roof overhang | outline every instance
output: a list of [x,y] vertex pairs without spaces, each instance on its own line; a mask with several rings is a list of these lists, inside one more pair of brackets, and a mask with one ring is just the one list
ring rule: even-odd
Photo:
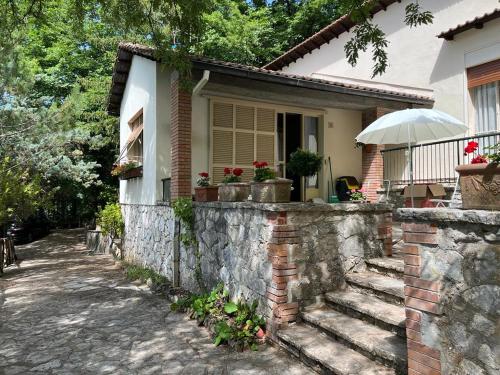
[[484,26],[484,24],[495,19],[500,18],[500,9],[496,9],[491,12],[483,15],[484,16],[477,17],[473,19],[441,33],[438,36],[438,38],[443,38],[449,41],[453,40],[455,36],[466,31],[474,28],[477,29],[482,29]]
[[[217,77],[222,78],[221,83],[228,87],[233,86],[238,82],[240,91],[246,87],[250,86],[264,90],[271,88],[276,91],[280,86],[282,90],[297,97],[306,93],[317,92],[313,97],[317,97],[317,93],[328,96],[336,95],[340,101],[356,103],[360,102],[373,103],[399,103],[407,106],[422,106],[431,107],[434,101],[431,97],[411,94],[340,82],[296,75],[249,66],[200,57],[191,57],[194,80],[201,75],[203,71],[208,70],[212,73],[208,86],[212,86],[217,81]],[[122,43],[119,47],[113,73],[112,84],[108,101],[108,113],[112,115],[119,115],[121,103],[132,61],[134,55],[157,61],[153,48],[134,44]],[[262,91],[262,95],[266,96],[266,91]]]

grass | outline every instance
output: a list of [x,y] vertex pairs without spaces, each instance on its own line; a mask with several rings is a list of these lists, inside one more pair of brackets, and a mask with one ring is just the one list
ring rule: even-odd
[[168,279],[164,276],[159,274],[153,270],[149,268],[131,264],[124,263],[123,265],[126,273],[127,278],[130,280],[140,280],[145,283],[148,279],[152,280],[153,284],[158,285],[163,285],[167,284]]

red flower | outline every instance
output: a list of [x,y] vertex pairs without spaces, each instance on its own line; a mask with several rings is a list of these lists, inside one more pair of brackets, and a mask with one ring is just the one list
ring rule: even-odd
[[198,176],[200,176],[204,178],[208,178],[209,176],[210,175],[206,172],[202,172],[198,174],[200,175]]
[[253,161],[253,166],[254,166],[258,167],[256,166],[260,163],[257,161]]
[[470,141],[469,143],[468,141],[468,146],[470,146],[476,148],[477,148],[479,144],[478,143],[474,141]]
[[238,177],[242,175],[243,171],[241,168],[236,168],[233,170],[233,174]]
[[476,151],[478,147],[478,143],[473,141],[470,141],[464,149],[465,155],[472,153]]
[[232,172],[231,168],[225,167],[224,170],[224,175],[226,175],[231,174],[231,170]]
[[477,164],[488,163],[488,161],[484,156],[480,155],[478,155],[471,160],[471,164]]

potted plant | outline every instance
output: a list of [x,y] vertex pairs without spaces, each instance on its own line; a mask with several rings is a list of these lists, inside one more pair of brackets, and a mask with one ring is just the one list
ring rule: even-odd
[[234,168],[234,169],[225,167],[224,170],[224,177],[222,183],[218,188],[219,201],[232,202],[238,202],[247,200],[250,193],[250,187],[248,183],[241,183],[241,175],[243,174],[243,170],[240,168]]
[[290,154],[290,159],[287,163],[287,170],[291,173],[298,176],[303,177],[305,187],[305,178],[314,176],[316,174],[320,171],[322,162],[322,157],[316,153],[306,150],[299,149]]
[[254,161],[253,164],[255,168],[253,182],[250,184],[252,201],[263,203],[283,203],[290,202],[292,180],[276,178],[276,173],[272,169],[268,167],[268,163],[264,161],[262,162]]
[[[500,142],[495,145],[488,147],[489,154],[477,155],[471,160],[471,164],[460,165],[455,168],[460,176],[460,183],[462,199],[462,204],[464,209],[477,209],[500,210]],[[473,154],[478,150],[478,142],[470,141],[464,149],[464,155]]]
[[143,175],[143,166],[138,163],[134,161],[127,161],[120,164],[114,164],[110,175],[117,176],[122,180],[125,180],[144,176]]
[[349,201],[353,203],[362,203],[367,201],[367,196],[365,195],[365,191],[362,187],[361,189],[351,189],[349,195]]
[[196,180],[198,187],[195,187],[195,200],[199,202],[209,202],[218,200],[218,186],[212,185],[210,183],[209,174],[206,172],[201,172],[197,175],[201,176]]

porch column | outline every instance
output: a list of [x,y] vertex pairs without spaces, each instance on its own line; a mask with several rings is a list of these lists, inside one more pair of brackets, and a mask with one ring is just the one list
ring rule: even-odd
[[[362,182],[363,186],[366,190],[366,195],[371,202],[377,202],[378,198],[377,191],[381,186],[383,182],[383,159],[380,151],[384,149],[384,145],[364,145],[362,151]],[[363,129],[380,117],[393,111],[388,109],[377,107],[364,111],[362,115],[362,125]]]
[[171,170],[171,199],[175,199],[179,197],[191,197],[192,193],[191,174],[191,113],[192,109],[191,98],[191,94],[180,87],[179,77],[178,72],[172,73],[171,86],[171,154],[172,159]]

